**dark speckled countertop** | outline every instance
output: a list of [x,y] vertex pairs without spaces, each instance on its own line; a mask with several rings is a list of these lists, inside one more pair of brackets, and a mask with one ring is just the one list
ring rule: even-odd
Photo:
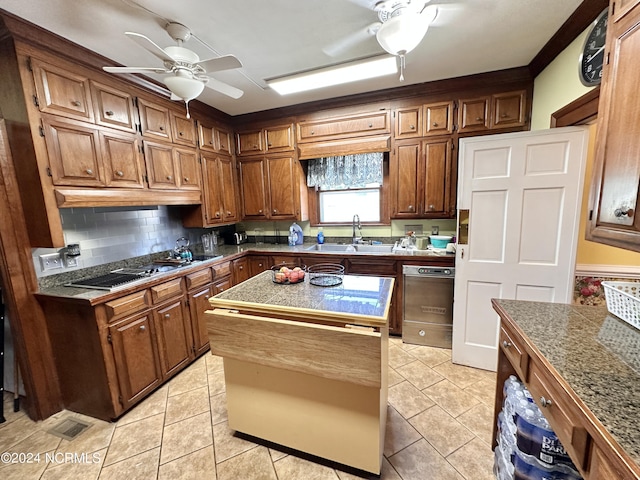
[[385,277],[345,275],[341,284],[329,287],[316,286],[310,283],[308,277],[302,282],[294,284],[277,284],[272,281],[271,272],[266,271],[219,294],[209,300],[213,307],[236,308],[246,311],[264,310],[266,308],[276,311],[289,312],[300,311],[312,316],[319,314],[334,314],[344,320],[362,324],[377,325],[386,323],[394,279]]
[[640,417],[640,331],[609,313],[605,307],[585,306],[506,300],[495,300],[498,304],[563,378],[634,461],[640,465],[640,431],[638,421]]

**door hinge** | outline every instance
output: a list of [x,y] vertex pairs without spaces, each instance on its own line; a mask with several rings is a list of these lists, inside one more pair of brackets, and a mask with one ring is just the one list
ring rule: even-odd
[[40,106],[38,97],[35,95],[33,95],[33,102],[36,107],[39,107]]
[[52,173],[50,167],[46,167],[46,170],[47,176],[52,177]]
[[591,210],[590,209],[589,214],[588,220],[591,221],[592,221],[593,215],[593,210]]
[[195,355],[196,353],[196,349],[195,345],[192,345],[192,351]]
[[451,149],[452,151],[455,150],[455,145],[452,141],[451,145]]
[[109,334],[108,333],[107,338],[108,343],[112,344],[112,336],[113,335]]
[[605,64],[608,65],[609,65],[610,57],[610,52],[607,52],[606,56],[606,60]]
[[121,395],[118,396],[118,402],[121,404],[119,405],[123,405],[123,399]]
[[27,67],[30,72],[33,72],[32,62],[32,58],[30,57],[28,57],[27,60]]
[[45,133],[44,128],[41,124],[39,127],[39,133],[41,137],[45,137]]
[[144,153],[144,149],[142,145],[140,145],[138,146],[139,152],[139,153],[143,154]]
[[143,175],[145,176],[143,177],[145,182],[148,184],[149,182],[148,176],[147,175]]
[[457,125],[454,124],[452,127],[452,132],[455,132],[457,129]]

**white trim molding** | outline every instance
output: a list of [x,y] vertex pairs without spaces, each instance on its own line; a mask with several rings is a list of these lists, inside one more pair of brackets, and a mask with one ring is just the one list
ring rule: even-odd
[[608,277],[619,278],[640,279],[640,266],[634,265],[622,265],[576,264],[575,276],[589,276]]

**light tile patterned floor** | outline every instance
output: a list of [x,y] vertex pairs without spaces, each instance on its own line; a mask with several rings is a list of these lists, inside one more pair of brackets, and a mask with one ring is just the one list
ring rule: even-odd
[[[115,423],[104,422],[65,411],[42,422],[33,422],[22,412],[13,413],[10,395],[5,395],[5,423],[0,425],[0,452],[40,453],[40,462],[8,464],[0,462],[0,478],[7,480],[133,479],[294,480],[349,480],[363,478],[347,468],[319,463],[235,436],[226,423],[224,380],[221,358],[207,354],[150,396]],[[387,427],[381,480],[474,480],[493,479],[491,441],[495,373],[451,364],[449,350],[403,344],[399,338],[391,338],[389,352],[389,399]],[[94,425],[71,441],[63,440],[45,431],[67,416],[88,420]],[[46,453],[56,461],[46,462]]]

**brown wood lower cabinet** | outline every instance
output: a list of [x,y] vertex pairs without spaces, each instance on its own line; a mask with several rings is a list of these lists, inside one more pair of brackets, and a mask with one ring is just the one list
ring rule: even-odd
[[193,354],[192,348],[193,344],[191,329],[191,324],[187,312],[185,298],[181,298],[157,308],[154,312],[155,328],[161,367],[163,378],[167,378],[186,366],[192,358]]
[[204,315],[205,311],[210,309],[209,300],[218,291],[214,293],[215,285],[207,285],[206,287],[202,287],[189,292],[188,297],[188,302],[192,323],[193,344],[196,356],[209,350],[209,341],[207,329],[206,319]]
[[113,353],[120,392],[119,396],[123,409],[127,409],[149,393],[161,383],[162,376],[154,343],[154,339],[152,331],[152,316],[150,311],[119,322],[109,327],[109,338],[113,348]]

